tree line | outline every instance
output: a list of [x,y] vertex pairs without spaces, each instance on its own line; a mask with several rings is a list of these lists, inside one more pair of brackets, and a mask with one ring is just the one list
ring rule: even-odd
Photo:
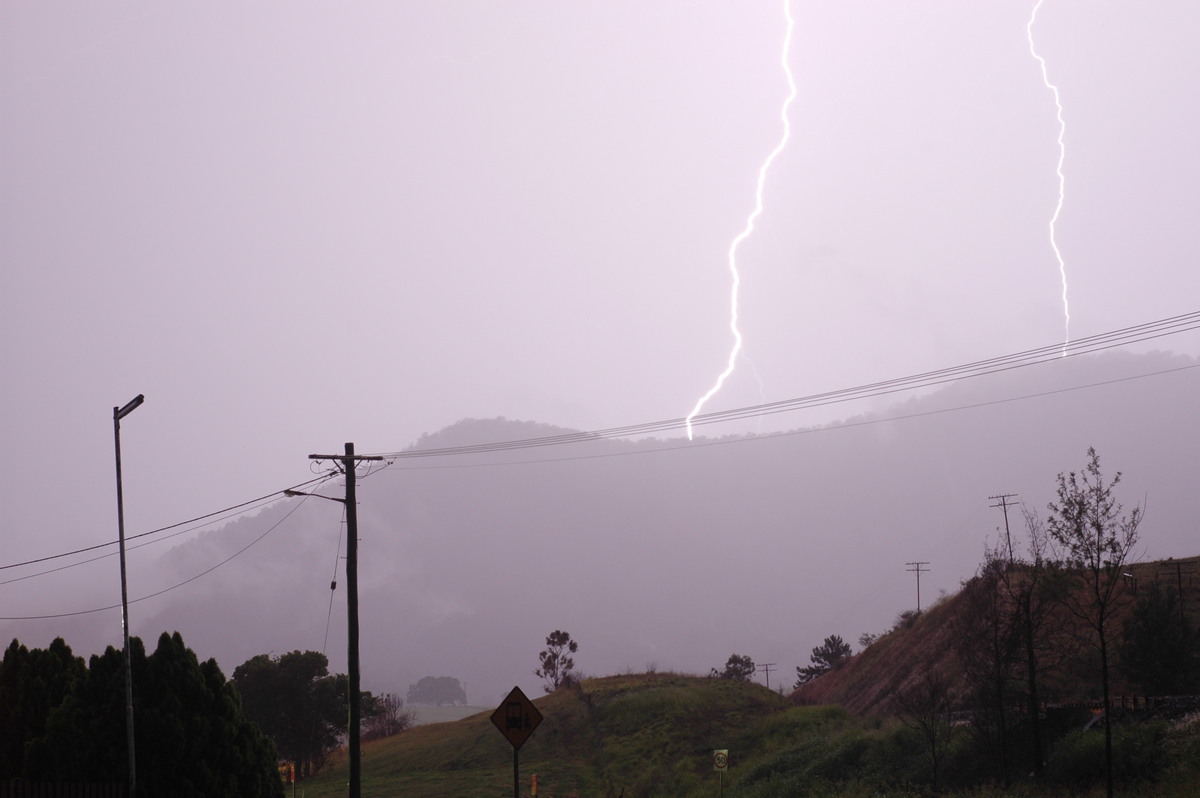
[[[141,639],[130,637],[130,661],[135,686],[134,719],[139,792],[146,795],[282,797],[283,787],[276,769],[276,747],[243,712],[240,696],[212,658],[201,663],[178,634],[162,634],[153,653],[147,655]],[[0,671],[0,782],[18,778],[31,782],[127,782],[127,767],[124,654],[111,646],[85,663],[60,637],[46,649],[29,649],[15,640],[6,648]]]
[[[1055,496],[1045,517],[1023,506],[1024,542],[1014,543],[1010,531],[986,550],[975,575],[965,582],[955,607],[952,635],[961,677],[927,668],[894,700],[893,709],[924,738],[936,787],[941,763],[952,744],[951,710],[971,707],[969,728],[979,751],[987,753],[997,781],[1009,785],[1018,766],[1037,780],[1045,775],[1050,744],[1062,745],[1065,730],[1047,722],[1046,703],[1082,693],[1098,697],[1098,710],[1090,722],[1103,733],[1099,764],[1107,795],[1114,793],[1114,692],[1116,686],[1148,697],[1193,694],[1200,689],[1200,643],[1174,587],[1153,582],[1139,585],[1131,567],[1139,544],[1144,510],[1139,504],[1126,512],[1115,493],[1122,474],[1105,478],[1097,451],[1089,448],[1083,469],[1057,475]],[[1071,744],[1087,747],[1086,738]]]
[[[258,655],[238,666],[228,681],[214,659],[200,662],[178,633],[161,635],[156,650],[148,656],[140,638],[130,637],[138,792],[150,795],[275,797],[284,791],[277,767],[280,758],[295,764],[297,777],[307,777],[320,768],[347,730],[347,676],[329,673],[326,655],[312,651],[294,651],[280,656]],[[46,649],[29,649],[14,639],[5,651],[0,671],[0,782],[19,779],[29,782],[127,782],[128,766],[123,652],[112,647],[85,662],[59,637]],[[362,692],[361,699],[364,739],[393,735],[411,726],[412,718],[399,697]]]
[[[1008,530],[993,544],[986,546],[981,564],[949,606],[952,656],[915,660],[903,686],[892,696],[890,709],[923,744],[934,789],[951,771],[963,777],[963,766],[974,773],[967,782],[994,780],[1007,786],[1020,774],[1043,780],[1052,748],[1061,763],[1072,748],[1082,781],[1097,772],[1111,797],[1115,779],[1114,696],[1118,690],[1143,696],[1193,696],[1200,691],[1200,638],[1183,606],[1184,598],[1171,582],[1139,581],[1133,572],[1145,509],[1139,505],[1126,510],[1116,496],[1122,475],[1105,476],[1096,450],[1088,449],[1083,469],[1059,473],[1045,516],[1022,505],[1023,533]],[[809,665],[796,668],[796,688],[840,667],[854,655],[850,645],[834,634],[812,649]],[[1047,704],[1082,698],[1096,696],[1097,711],[1069,721],[1047,715]],[[858,641],[864,649],[893,633],[925,634],[920,611],[902,612],[887,635],[863,635]],[[749,681],[756,671],[751,657],[733,654],[722,669],[713,668],[709,676]],[[1161,729],[1131,726],[1119,730],[1125,739],[1138,738],[1142,751],[1155,751]],[[1070,732],[1088,721],[1091,732]],[[1123,767],[1137,769],[1126,757]]]

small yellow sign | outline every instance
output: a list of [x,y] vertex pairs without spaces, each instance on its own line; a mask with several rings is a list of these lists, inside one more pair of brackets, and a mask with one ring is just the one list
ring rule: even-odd
[[713,770],[723,772],[728,769],[728,764],[729,754],[728,749],[717,749],[713,751]]
[[492,715],[491,720],[498,729],[510,742],[515,749],[519,749],[544,717],[540,712],[518,687],[514,688]]

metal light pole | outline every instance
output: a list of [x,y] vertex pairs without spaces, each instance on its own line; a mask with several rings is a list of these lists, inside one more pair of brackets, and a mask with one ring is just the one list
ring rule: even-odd
[[140,394],[121,408],[113,407],[113,416],[115,447],[120,573],[126,704],[127,742],[129,774],[129,798],[136,798],[136,771],[132,677],[127,589],[125,535],[124,530],[121,457],[120,440],[120,420],[143,403],[144,395]]

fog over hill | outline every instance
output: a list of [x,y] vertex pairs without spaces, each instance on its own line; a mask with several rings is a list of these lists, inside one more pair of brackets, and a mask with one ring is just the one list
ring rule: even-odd
[[[772,435],[686,439],[596,440],[494,453],[399,459],[364,476],[359,483],[361,638],[364,688],[402,693],[424,675],[451,675],[465,681],[470,704],[496,703],[513,684],[540,695],[533,669],[547,633],[562,628],[578,640],[577,666],[591,676],[655,667],[703,674],[735,652],[775,665],[770,682],[790,685],[814,646],[831,633],[855,642],[860,633],[884,631],[900,611],[916,606],[915,582],[906,562],[929,561],[920,589],[924,605],[970,576],[1004,520],[989,495],[1012,492],[1044,516],[1057,472],[1082,468],[1088,446],[1096,447],[1106,474],[1125,473],[1117,493],[1125,504],[1147,503],[1140,559],[1200,554],[1194,519],[1200,360],[1173,354],[1109,352],[958,382],[869,414],[849,415],[842,423]],[[192,582],[131,606],[132,631],[146,639],[176,629],[202,658],[215,655],[227,673],[254,653],[325,649],[337,671],[345,668],[344,530],[339,503],[287,498],[226,524],[130,552],[131,598],[170,588],[234,558]],[[51,614],[113,603],[116,579],[115,557],[0,588],[9,614]],[[58,634],[85,655],[119,639],[118,609],[86,616],[0,623],[4,637],[43,647]],[[429,449],[553,435],[564,431],[531,422],[467,419],[423,438],[416,448]],[[320,492],[340,497],[341,482],[334,480]],[[1021,515],[1009,512],[1016,533]]]

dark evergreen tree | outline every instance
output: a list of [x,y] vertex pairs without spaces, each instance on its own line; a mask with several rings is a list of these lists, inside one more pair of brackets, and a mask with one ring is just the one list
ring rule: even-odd
[[[134,726],[139,794],[205,797],[217,796],[261,798],[283,796],[283,785],[277,774],[275,748],[243,714],[239,697],[213,660],[200,664],[192,651],[186,648],[180,635],[163,634],[153,655],[147,657],[141,640],[130,638],[134,691]],[[32,741],[29,748],[29,778],[42,781],[121,782],[127,779],[124,661],[122,653],[109,646],[103,655],[91,657],[87,674],[48,718],[45,737]]]
[[797,672],[797,681],[795,685],[797,688],[815,678],[836,668],[852,656],[852,647],[838,635],[832,635],[825,638],[822,645],[812,649],[810,659],[811,665],[796,668]]
[[49,715],[87,674],[84,659],[73,655],[69,646],[60,638],[56,638],[47,649],[29,650],[14,639],[4,655],[0,668],[0,737],[0,781],[27,775],[26,743],[44,736]]
[[[87,675],[48,717],[45,737],[30,742],[27,763],[31,779],[47,781],[127,782],[128,771],[124,661],[122,652],[109,646],[102,655],[94,655],[89,659]],[[140,638],[130,637],[130,649],[135,695],[145,673],[145,652]],[[135,735],[139,704],[135,698]]]

